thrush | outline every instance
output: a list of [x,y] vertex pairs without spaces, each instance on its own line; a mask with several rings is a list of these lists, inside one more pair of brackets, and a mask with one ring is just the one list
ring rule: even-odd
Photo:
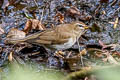
[[42,32],[39,32],[29,35],[22,39],[14,40],[9,40],[6,42],[10,43],[14,43],[12,44],[16,43],[25,42],[33,44],[45,46],[45,47],[50,49],[53,50],[64,50],[72,47],[80,37],[81,35],[85,33],[85,29],[89,28],[86,26],[88,25],[86,25],[82,22],[73,22],[69,23],[63,24],[58,25],[55,27],[51,29],[48,29]]

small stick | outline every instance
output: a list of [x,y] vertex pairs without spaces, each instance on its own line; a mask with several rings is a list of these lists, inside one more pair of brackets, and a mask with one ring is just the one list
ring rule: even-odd
[[120,10],[120,7],[119,7],[111,14],[113,15],[118,11]]
[[[39,7],[36,1],[37,0],[34,0],[34,2],[36,5],[38,9],[39,13],[40,16],[40,12]],[[44,8],[43,9],[42,14],[40,19],[38,20],[42,21],[43,16]]]
[[81,53],[80,52],[80,45],[78,40],[77,38],[77,42],[79,49],[79,50],[81,61],[82,67],[84,67],[83,58]]
[[45,8],[43,8],[42,14],[40,19],[40,23],[42,21],[43,17],[43,15]]
[[117,2],[119,0],[113,0],[111,4],[110,5],[110,6],[114,6]]

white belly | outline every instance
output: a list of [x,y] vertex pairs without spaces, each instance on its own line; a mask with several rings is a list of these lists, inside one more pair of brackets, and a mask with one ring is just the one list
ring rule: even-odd
[[62,50],[67,49],[71,47],[75,44],[76,40],[73,40],[71,37],[68,42],[60,45],[52,45],[55,49],[60,50]]

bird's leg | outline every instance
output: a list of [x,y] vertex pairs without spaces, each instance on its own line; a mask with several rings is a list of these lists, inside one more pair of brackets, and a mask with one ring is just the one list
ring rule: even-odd
[[79,50],[81,61],[82,66],[84,67],[83,59],[82,55],[80,51],[80,45],[78,40],[77,38],[77,42],[79,49]]

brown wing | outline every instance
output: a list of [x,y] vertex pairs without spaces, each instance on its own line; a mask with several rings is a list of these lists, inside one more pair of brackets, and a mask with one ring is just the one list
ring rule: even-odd
[[30,39],[30,38],[26,41],[36,43],[43,44],[47,44],[45,45],[50,44],[61,44],[67,42],[69,38],[70,38],[72,34],[70,34],[70,32],[68,31],[70,31],[68,27],[71,25],[65,24],[67,25],[63,24],[65,25],[62,24],[58,26],[54,29],[48,30],[47,30],[41,33],[37,34],[33,34],[33,38]]
[[[64,33],[61,33],[57,32],[53,30],[51,31],[47,31],[43,33],[36,38],[35,38],[33,42],[41,44],[61,44],[67,42],[70,36],[71,35],[66,35],[66,33],[62,34]],[[28,41],[28,40],[27,39],[27,41]]]

